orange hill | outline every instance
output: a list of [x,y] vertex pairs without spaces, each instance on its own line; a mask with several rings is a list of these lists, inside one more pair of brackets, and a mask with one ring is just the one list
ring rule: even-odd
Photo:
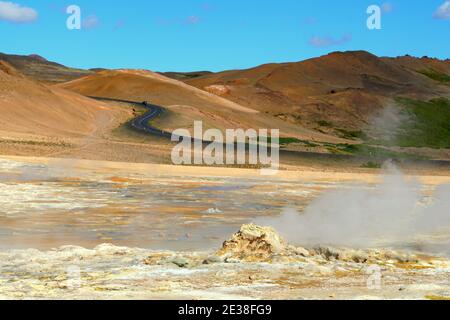
[[80,137],[91,135],[109,125],[122,112],[74,93],[57,88],[52,88],[27,78],[6,62],[0,60],[0,137],[4,139],[29,136],[38,137]]
[[274,117],[251,107],[245,106],[181,82],[150,71],[140,70],[107,70],[59,85],[58,87],[74,91],[87,96],[92,96],[131,100],[140,102],[145,100],[165,107],[168,112],[155,125],[166,130],[172,130],[178,128],[192,128],[194,120],[203,120],[205,128],[212,127],[221,129],[234,128],[279,128],[284,136],[296,137],[311,140],[317,140],[335,142],[342,142],[342,140],[316,132]]
[[434,96],[449,96],[448,88],[420,73],[426,68],[450,74],[450,60],[443,61],[427,58],[419,59],[410,57],[394,58],[380,58],[363,50],[354,52],[337,52],[317,58],[294,63],[270,64],[246,70],[227,71],[186,80],[188,84],[213,93],[240,104],[270,114],[283,120],[323,131],[331,124],[336,127],[348,129],[358,129],[368,122],[372,114],[387,103],[389,99],[398,96],[410,96],[420,98],[426,98]]

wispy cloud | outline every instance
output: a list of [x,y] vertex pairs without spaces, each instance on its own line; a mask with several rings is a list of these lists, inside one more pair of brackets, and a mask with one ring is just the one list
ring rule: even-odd
[[315,17],[309,16],[311,17],[308,17],[302,20],[302,24],[307,25],[312,25],[317,23],[318,21]]
[[125,27],[126,23],[126,20],[122,19],[118,19],[120,20],[117,20],[114,26],[114,28],[115,30],[120,29],[124,27]]
[[85,29],[93,29],[98,27],[100,23],[100,22],[97,16],[93,15],[90,15],[82,21],[82,28]]
[[0,1],[0,20],[12,22],[17,23],[27,23],[35,21],[38,18],[38,14],[36,10],[32,8],[22,6],[19,4],[11,2]]
[[67,11],[68,5],[63,5],[56,3],[53,2],[49,4],[48,7],[50,10],[58,13],[66,15],[67,13]]
[[202,10],[207,11],[211,11],[215,9],[215,6],[210,3],[205,3],[201,4],[201,6]]
[[384,13],[388,13],[392,12],[394,8],[393,7],[392,3],[388,2],[384,2],[381,6],[381,8],[383,12]]
[[200,23],[201,21],[201,17],[196,15],[192,15],[185,18],[180,19],[178,18],[173,19],[159,18],[155,22],[160,26],[184,25],[186,26],[189,25],[196,25]]
[[325,37],[314,36],[309,40],[309,44],[315,47],[320,48],[328,47],[332,46],[341,45],[351,41],[352,37],[350,34],[346,34],[339,38]]
[[184,24],[193,25],[195,25],[199,23],[200,21],[200,17],[198,16],[192,15],[185,19]]
[[435,11],[434,16],[435,19],[448,20],[450,20],[450,1],[447,0]]

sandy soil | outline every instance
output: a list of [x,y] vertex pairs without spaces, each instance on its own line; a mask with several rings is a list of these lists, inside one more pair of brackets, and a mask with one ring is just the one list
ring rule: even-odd
[[[93,170],[104,173],[111,172],[126,174],[132,172],[144,174],[154,172],[163,175],[191,177],[205,176],[208,177],[233,177],[269,179],[261,174],[260,169],[245,169],[213,167],[181,166],[141,163],[131,163],[106,161],[63,159],[40,157],[2,156],[3,159],[7,159],[24,162],[38,164],[50,164],[57,162],[62,164],[67,163],[70,167],[75,162],[77,168],[83,170]],[[312,167],[301,167],[293,166],[288,170],[281,170],[270,178],[272,180],[280,180],[297,181],[342,183],[343,182],[356,182],[375,183],[379,182],[381,178],[380,171],[375,170],[366,170],[359,168],[351,168],[348,170],[342,171],[332,167],[326,168]],[[421,183],[425,184],[436,185],[450,183],[450,176],[446,171],[433,170],[429,170],[427,174],[411,174],[406,176],[407,179],[415,179]]]

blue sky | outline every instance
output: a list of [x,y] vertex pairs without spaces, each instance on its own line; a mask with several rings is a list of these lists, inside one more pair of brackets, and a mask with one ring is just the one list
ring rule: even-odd
[[[333,51],[366,50],[382,56],[395,56],[407,54],[418,56],[426,55],[441,58],[450,58],[450,0],[394,0],[390,1],[342,0],[166,0],[131,0],[127,1],[85,0],[60,1],[52,0],[8,0],[0,2],[0,52],[23,54],[35,53],[69,66],[84,68],[102,67],[111,68],[140,68],[162,71],[222,70],[247,68],[270,62],[297,61],[322,55]],[[83,30],[67,30],[65,8],[72,4],[77,5],[82,9]],[[383,8],[381,30],[370,30],[366,27],[367,7],[373,3]],[[11,7],[4,6],[6,2],[12,2],[16,9],[26,7],[34,10],[20,12],[26,15],[22,18],[10,11],[1,13]]]

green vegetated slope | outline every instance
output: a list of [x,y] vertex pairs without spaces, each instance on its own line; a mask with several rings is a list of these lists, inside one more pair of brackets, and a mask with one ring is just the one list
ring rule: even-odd
[[[339,128],[334,128],[335,130],[342,131],[348,139],[361,140],[362,144],[331,144],[323,143],[318,145],[326,148],[330,153],[337,154],[343,154],[376,159],[426,159],[427,157],[416,154],[411,151],[395,149],[393,147],[408,148],[421,148],[450,149],[450,100],[446,98],[437,98],[427,101],[415,100],[407,98],[396,98],[397,107],[403,121],[396,126],[391,133],[389,139],[377,138],[363,131],[351,134]],[[287,144],[301,142],[293,139],[283,139],[282,144]],[[372,163],[367,163],[367,167],[377,167],[380,163],[374,162]],[[329,126],[334,126],[330,122]]]
[[438,98],[427,101],[414,100],[405,98],[397,98],[396,101],[402,108],[402,113],[410,119],[401,124],[395,134],[395,138],[388,141],[379,140],[367,141],[369,143],[377,145],[407,147],[450,148],[450,100],[443,98]]
[[433,69],[427,69],[419,72],[420,73],[436,81],[446,84],[450,84],[450,76],[442,72],[437,71]]

